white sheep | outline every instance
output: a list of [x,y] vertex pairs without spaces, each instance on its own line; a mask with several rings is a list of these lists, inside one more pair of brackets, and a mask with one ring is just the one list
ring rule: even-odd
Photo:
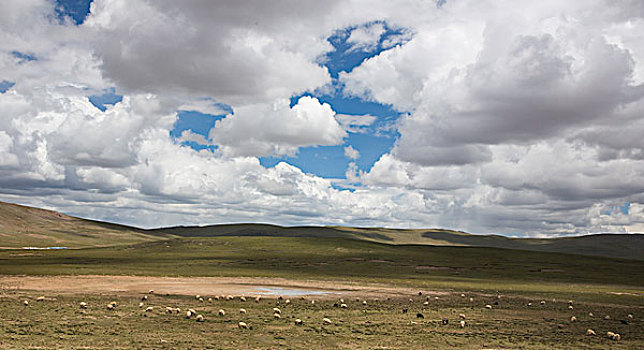
[[248,325],[244,322],[240,321],[239,323],[238,321],[238,328],[241,329],[248,329]]
[[85,302],[81,302],[79,305],[80,308],[82,309],[86,309],[87,307],[87,303]]
[[311,304],[314,305],[315,304],[315,300],[311,300]]
[[154,308],[150,306],[151,307],[147,307],[145,310],[145,312],[149,312],[153,311]]
[[466,324],[466,321],[462,320],[459,322],[461,328],[464,328]]
[[282,316],[278,313],[274,313],[273,317],[276,319],[280,319],[281,317]]
[[589,312],[588,316],[590,317],[594,317],[594,314],[591,312]]
[[195,320],[198,322],[204,322],[204,316],[200,314],[198,315],[197,315]]
[[246,298],[243,296],[241,296],[240,299],[241,302],[246,302]]
[[324,325],[328,325],[332,324],[332,321],[328,318],[323,318],[322,322],[323,322]]
[[226,313],[225,310],[221,309],[218,310],[218,315],[221,316],[225,316]]
[[210,303],[214,302],[213,301],[213,298],[211,297],[210,297],[206,300]]
[[115,306],[112,304],[108,304],[107,306],[107,310],[111,310],[110,311],[115,309]]
[[273,312],[279,314],[281,314],[281,310],[278,308],[273,308]]
[[340,303],[344,303],[344,299],[342,298],[339,299]]
[[429,304],[428,300],[427,302],[426,300],[423,304],[424,306],[428,306]]
[[633,319],[634,318],[632,314],[628,314],[627,316],[629,319]]
[[148,300],[148,296],[146,295],[144,295],[141,297],[141,301],[147,301]]
[[291,303],[290,299],[286,299],[285,302],[285,304],[290,304]]
[[610,320],[611,319],[610,315],[607,315],[603,318],[606,320]]
[[193,316],[193,313],[189,310],[187,311],[186,312],[186,318],[189,319]]
[[23,303],[24,306],[29,306],[29,301],[28,300],[24,300]]
[[144,305],[143,301],[142,303],[141,301],[138,306],[140,307],[138,308],[142,308]]
[[45,296],[40,296],[36,298],[36,301],[41,301],[39,302],[45,301],[46,297],[45,299]]
[[618,341],[621,340],[621,335],[617,334],[619,333],[610,332],[611,331],[607,332],[607,337],[612,340]]
[[340,307],[345,309],[348,308],[347,304],[341,304]]
[[154,294],[154,290],[150,289],[148,293],[149,294]]
[[460,295],[463,299],[466,295],[464,293],[461,293]]
[[256,296],[255,299],[255,303],[259,303],[261,299],[261,296]]
[[413,303],[413,299],[411,298],[409,298],[409,303]]
[[492,306],[488,304],[484,306],[486,307],[484,308],[488,309],[492,309]]
[[532,306],[532,302],[528,302],[527,306],[530,307]]
[[199,302],[203,303],[204,301],[204,299],[200,297],[198,300]]
[[297,319],[293,322],[297,325],[302,325],[303,323],[303,321],[302,320],[298,318],[299,319]]
[[569,310],[573,310],[574,309],[572,305],[569,305],[568,308]]
[[198,300],[202,297],[200,295],[196,295],[195,298],[197,300]]
[[438,301],[439,299],[439,297],[437,296],[433,298],[436,300],[434,301]]
[[574,316],[571,316],[570,321],[572,322],[576,322],[577,320],[578,319]]
[[569,300],[568,303],[570,305],[574,304],[573,303],[573,300]]
[[596,332],[592,329],[587,329],[586,334],[586,335],[591,336],[595,336],[596,334]]
[[465,320],[466,318],[465,314],[461,314],[463,313],[459,314],[460,319]]
[[469,300],[471,302],[475,301],[474,300],[474,298],[470,297]]
[[220,297],[219,296],[214,296],[214,300],[218,300],[216,301],[220,300]]
[[365,300],[363,301],[362,302],[363,306],[366,306],[367,305],[367,301]]
[[173,314],[175,310],[175,309],[171,307],[166,307],[166,313],[171,314]]
[[243,308],[240,308],[239,310],[240,314],[246,314],[247,312],[247,310]]
[[541,300],[540,303],[542,305],[546,305],[546,301],[545,300]]
[[234,299],[234,296],[230,295],[229,294],[226,298],[226,300],[229,300],[230,301]]

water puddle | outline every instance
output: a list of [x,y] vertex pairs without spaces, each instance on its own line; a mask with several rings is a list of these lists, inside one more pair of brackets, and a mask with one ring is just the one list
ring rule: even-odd
[[311,295],[315,295],[336,294],[333,292],[315,290],[299,289],[292,288],[270,287],[257,287],[256,289],[258,294],[263,295],[275,295],[290,296]]

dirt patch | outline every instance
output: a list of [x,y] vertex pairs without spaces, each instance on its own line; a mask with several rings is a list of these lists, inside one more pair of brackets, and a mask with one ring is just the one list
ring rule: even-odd
[[[406,288],[397,288],[375,284],[363,285],[338,281],[294,280],[279,278],[265,278],[243,277],[239,278],[219,277],[159,277],[137,276],[0,276],[0,289],[5,290],[46,291],[59,293],[116,294],[137,294],[146,293],[150,290],[160,294],[187,295],[220,295],[224,294],[253,296],[258,295],[265,295],[266,288],[273,288],[277,287],[288,291],[289,295],[307,296],[318,299],[331,299],[340,296],[350,297],[355,296],[379,298],[407,296],[415,294],[419,291]],[[448,293],[437,291],[423,291],[438,295]]]

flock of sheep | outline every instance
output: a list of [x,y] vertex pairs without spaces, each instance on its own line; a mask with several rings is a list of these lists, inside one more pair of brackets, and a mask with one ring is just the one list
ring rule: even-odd
[[[195,299],[201,303],[223,300],[231,301],[236,298],[232,295],[225,295],[209,297],[206,299],[199,295],[195,295]],[[292,302],[280,296],[276,302],[276,307],[272,308],[273,317],[279,320],[282,316],[282,312],[279,307],[282,303],[286,306]],[[185,313],[186,319],[193,319],[197,322],[205,322],[205,317],[192,308],[188,308]],[[141,308],[145,307],[149,295],[155,294],[153,290],[149,290],[148,295],[143,295],[138,306]],[[621,340],[621,335],[612,331],[608,331],[606,335],[609,339],[617,341]],[[170,314],[180,314],[182,309],[169,306],[165,308],[165,313]],[[349,307],[341,297],[333,306],[337,308],[348,309]],[[465,314],[459,314],[459,327],[464,328],[467,324]],[[239,321],[237,325],[238,329],[253,329],[245,321]],[[106,305],[106,309],[112,311],[116,309],[118,304],[115,300]],[[367,307],[367,301],[356,297],[356,302],[364,307]],[[149,306],[144,309],[144,316],[154,311],[154,306]],[[324,325],[330,325],[334,322],[326,317],[320,322]],[[499,305],[498,300],[491,304],[486,304],[483,309],[493,309],[493,305]],[[586,335],[591,336],[597,336],[596,332],[592,329],[587,329]],[[79,302],[79,309],[87,309],[88,305],[86,302]],[[225,309],[219,309],[216,315],[223,316],[227,315]],[[302,319],[298,318],[294,320],[294,325],[304,325]],[[627,323],[633,319],[633,315],[628,313],[627,320],[622,320],[622,323]],[[423,303],[423,307],[427,307],[431,299],[428,295]],[[568,310],[574,310],[573,301],[569,299],[568,304]],[[243,315],[247,314],[246,308],[239,308],[239,314]],[[255,303],[259,303],[263,297],[257,295],[254,299]],[[35,300],[41,302],[46,300],[46,296],[40,296]],[[444,317],[441,322],[443,325],[447,325],[450,321]],[[240,296],[239,299],[242,303],[247,301],[246,296]],[[416,314],[417,318],[424,319],[424,315],[420,312]],[[23,300],[23,305],[29,308],[29,300]],[[577,322],[576,316],[571,316],[570,322]],[[408,312],[408,308],[403,308],[401,313],[405,314]],[[546,305],[547,301],[541,300],[540,305]],[[409,300],[410,304],[416,302],[411,297]],[[534,305],[530,301],[526,306],[531,307]],[[608,321],[611,317],[607,315],[603,318]],[[474,300],[471,296],[468,301],[473,302]],[[461,294],[461,298],[466,298],[465,294]],[[311,300],[311,304],[315,304],[316,300]],[[594,317],[592,311],[588,317]],[[435,296],[434,300],[438,301],[439,297]],[[418,296],[422,296],[422,292],[418,292]],[[496,299],[502,299],[499,294]],[[417,324],[413,320],[411,324]]]

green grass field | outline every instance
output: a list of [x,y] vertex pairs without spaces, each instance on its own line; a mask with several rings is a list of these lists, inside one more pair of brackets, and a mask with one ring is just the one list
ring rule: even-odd
[[[366,307],[351,299],[348,309],[333,308],[334,300],[322,300],[315,304],[296,298],[283,310],[282,319],[274,320],[271,311],[276,299],[267,299],[258,304],[236,300],[200,304],[193,297],[177,295],[153,295],[148,302],[156,309],[148,314],[138,307],[138,297],[130,295],[68,294],[55,293],[47,296],[56,300],[34,301],[41,292],[4,288],[0,297],[1,320],[0,347],[9,349],[76,348],[105,349],[129,348],[150,349],[176,348],[247,349],[287,348],[408,349],[434,348],[469,349],[496,348],[525,349],[635,349],[644,347],[644,323],[640,319],[644,313],[644,261],[489,248],[390,245],[343,238],[263,237],[189,237],[124,246],[48,251],[0,250],[0,275],[95,275],[277,277],[299,280],[343,281],[364,285],[374,284],[448,293],[424,307],[424,298],[413,294],[369,301]],[[197,309],[207,320],[203,323],[164,313],[166,306]],[[622,340],[616,343],[605,336],[606,331],[620,332]],[[104,305],[115,299],[120,305],[116,311],[107,311]],[[249,330],[236,329],[237,321],[244,321],[253,327]],[[458,317],[462,313],[467,315],[467,326],[461,329]],[[87,301],[91,306],[84,312],[77,307],[80,301]],[[322,317],[332,318],[334,325],[322,326]],[[220,306],[228,311],[227,317],[216,316]],[[574,310],[568,310],[567,299],[575,299]],[[585,336],[587,328],[595,329],[597,336]],[[304,326],[293,325],[294,318],[304,319]],[[241,306],[249,310],[246,316],[236,312]],[[499,301],[491,311],[483,307]],[[21,304],[23,299],[31,300],[28,308]],[[418,312],[424,313],[425,319],[415,319]],[[444,317],[449,319],[449,325],[439,324]],[[635,316],[622,325],[629,313]],[[402,314],[402,308],[409,308],[409,314]],[[569,322],[574,314],[579,322]],[[548,300],[545,306],[539,305],[540,300]],[[499,293],[503,295],[500,301],[494,297]]]

